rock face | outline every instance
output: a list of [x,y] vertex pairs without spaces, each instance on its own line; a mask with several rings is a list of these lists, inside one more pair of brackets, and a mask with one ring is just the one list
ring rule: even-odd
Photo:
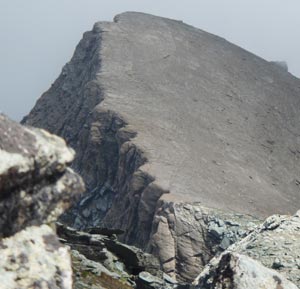
[[273,270],[268,269],[260,264],[260,263],[246,256],[230,253],[226,253],[221,255],[217,262],[213,263],[203,271],[199,278],[197,289],[214,289],[218,288],[243,289],[256,288],[297,289],[298,287]]
[[0,264],[0,273],[1,277],[0,288],[7,289],[27,288],[72,289],[72,277],[71,260],[68,250],[61,245],[52,229],[44,224],[52,224],[62,212],[70,206],[84,189],[82,179],[68,167],[74,156],[74,151],[68,148],[63,140],[42,130],[24,127],[8,119],[5,115],[0,115],[0,253],[1,257]]
[[192,281],[209,261],[212,258],[226,249],[232,244],[246,236],[249,231],[254,229],[258,221],[250,216],[230,213],[225,213],[219,210],[206,208],[198,204],[178,204],[161,202],[158,207],[153,223],[153,227],[151,233],[152,239],[149,245],[148,250],[159,257],[164,271],[179,280]]
[[[195,258],[200,269],[211,253],[205,244],[200,250],[193,245],[206,240],[194,241],[194,229],[201,227],[195,213],[199,202],[205,207],[243,214],[250,214],[258,218],[266,217],[274,213],[294,213],[300,206],[299,192],[300,122],[300,81],[282,69],[220,38],[180,22],[144,14],[128,12],[117,16],[113,22],[97,22],[92,31],[85,33],[71,60],[63,69],[61,74],[48,91],[42,95],[31,112],[22,122],[44,128],[65,138],[77,153],[73,168],[83,176],[87,187],[86,196],[61,220],[80,229],[88,227],[105,227],[125,230],[122,241],[156,252],[170,274],[179,274],[181,278],[193,279],[195,272],[187,276],[183,269]],[[211,229],[219,240],[217,246],[227,247],[232,242],[225,238],[218,225]],[[186,202],[195,206],[189,214],[189,222],[185,221],[185,210],[179,210]],[[188,248],[181,255],[177,247]],[[160,249],[168,243],[168,252]],[[170,213],[163,211],[169,207]]]

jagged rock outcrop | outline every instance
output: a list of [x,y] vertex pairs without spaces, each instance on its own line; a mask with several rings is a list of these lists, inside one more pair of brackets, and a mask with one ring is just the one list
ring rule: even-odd
[[192,281],[209,261],[210,259],[219,254],[226,249],[232,244],[245,237],[249,232],[255,228],[259,221],[254,218],[246,215],[226,213],[216,209],[210,209],[194,203],[190,204],[181,204],[161,202],[158,206],[153,223],[152,233],[152,239],[149,245],[148,250],[159,257],[165,272],[176,278],[176,274],[179,280]]
[[[222,285],[228,288],[286,288],[298,288],[300,285],[300,266],[299,262],[300,258],[300,210],[295,216],[286,216],[274,215],[268,218],[248,235],[240,241],[229,247],[221,256],[217,256],[210,261],[194,282],[200,289],[217,288]],[[291,283],[282,280],[289,280]]]
[[[153,274],[159,274],[161,268],[158,260],[150,254],[145,253],[141,250],[137,248],[123,244],[117,241],[115,235],[111,236],[111,237],[103,235],[77,231],[74,229],[64,226],[63,224],[57,223],[57,234],[73,248],[85,255],[88,258],[95,261],[102,261],[106,260],[113,262],[109,256],[109,253],[106,254],[107,250],[116,256],[124,263],[128,271],[132,273],[147,271]],[[114,264],[107,264],[108,268]]]
[[[197,218],[184,226],[188,227],[184,242],[179,240],[181,224],[167,231],[159,228],[173,227],[160,214],[162,208],[187,203],[196,204],[200,202],[205,207],[220,209],[227,213],[250,214],[260,219],[275,213],[293,213],[300,207],[299,190],[299,161],[300,81],[287,72],[223,39],[177,21],[139,13],[128,12],[117,16],[113,22],[97,22],[92,31],[85,33],[76,50],[72,59],[63,69],[61,74],[48,91],[44,93],[28,116],[22,122],[44,128],[65,138],[77,153],[73,168],[83,176],[87,187],[87,194],[70,213],[64,216],[63,221],[80,229],[99,226],[124,230],[123,241],[144,248],[157,248],[160,259],[169,262],[159,249],[164,242],[169,243],[168,256],[176,256],[167,269],[183,278],[194,278],[195,271],[188,276],[183,271],[189,260],[211,255],[198,251],[199,256],[189,258],[195,244],[193,230],[199,227]],[[182,256],[177,249],[180,243],[189,244]],[[176,214],[176,223],[180,224],[180,215],[179,210]],[[195,262],[201,267],[206,261]]]
[[272,289],[270,288],[283,289],[298,289],[296,285],[289,281],[276,271],[266,268],[258,262],[246,256],[232,253],[225,253],[217,260],[215,260],[203,272],[200,276],[196,288],[201,289],[208,289],[227,288],[234,289],[265,288]]
[[67,248],[62,246],[52,229],[47,225],[52,225],[56,221],[57,217],[75,201],[77,196],[84,190],[82,179],[68,167],[74,156],[74,151],[66,146],[65,142],[60,138],[38,129],[24,127],[1,114],[0,119],[0,256],[0,273],[1,277],[0,288],[7,289],[31,288],[72,289],[72,277],[71,260]]
[[240,254],[247,255],[260,262],[265,266],[279,272],[288,279],[300,287],[300,212],[299,210],[295,216],[285,216],[275,215],[266,219],[264,223],[257,227],[254,231],[241,241],[236,243],[228,248],[229,252],[235,252]]

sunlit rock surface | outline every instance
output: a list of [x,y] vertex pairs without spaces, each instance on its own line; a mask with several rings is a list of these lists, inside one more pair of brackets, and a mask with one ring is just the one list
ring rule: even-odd
[[206,289],[227,288],[236,289],[263,288],[270,289],[274,288],[279,289],[299,289],[296,285],[289,281],[279,273],[265,267],[258,262],[246,256],[232,253],[227,253],[222,255],[217,261],[210,264],[201,274],[199,278],[197,289]]
[[236,253],[247,255],[257,260],[267,267],[275,270],[279,272],[288,279],[293,282],[300,288],[300,210],[293,216],[285,216],[275,215],[268,218],[250,234],[247,237],[228,248],[232,252],[238,252]]

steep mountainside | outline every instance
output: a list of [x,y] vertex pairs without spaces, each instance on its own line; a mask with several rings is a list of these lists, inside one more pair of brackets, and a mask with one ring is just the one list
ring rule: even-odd
[[[87,193],[76,207],[64,217],[64,221],[78,228],[98,226],[122,229],[126,231],[122,239],[128,243],[137,245],[158,254],[166,272],[177,274],[185,280],[192,280],[197,272],[185,272],[186,265],[203,266],[214,254],[215,244],[224,250],[231,242],[221,231],[227,226],[233,226],[231,219],[239,219],[236,224],[245,230],[241,215],[248,214],[258,218],[265,217],[273,213],[295,213],[300,206],[300,162],[300,80],[274,64],[268,62],[230,43],[223,39],[177,21],[129,11],[115,17],[114,22],[97,22],[92,31],[85,33],[71,60],[63,69],[61,74],[48,91],[42,95],[33,109],[23,122],[30,125],[44,128],[65,138],[77,153],[73,168],[82,175],[86,183]],[[217,236],[213,246],[206,243],[208,236]],[[215,223],[215,229],[211,229],[211,222]],[[232,236],[239,237],[238,230]],[[256,219],[246,216],[247,221]]]

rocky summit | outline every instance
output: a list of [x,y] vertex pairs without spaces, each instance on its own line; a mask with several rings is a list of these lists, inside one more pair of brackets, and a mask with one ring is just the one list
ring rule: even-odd
[[[253,246],[260,247],[253,254],[240,251],[226,251],[215,266],[208,267],[212,258],[253,233],[259,221],[272,214],[293,214],[300,208],[300,126],[300,80],[288,73],[287,67],[266,61],[216,36],[178,21],[135,12],[128,12],[116,16],[113,22],[97,22],[91,31],[84,34],[70,62],[65,65],[60,75],[47,92],[42,95],[28,116],[23,119],[23,124],[45,129],[62,137],[77,152],[72,168],[83,177],[86,185],[86,192],[78,203],[60,218],[60,222],[86,232],[92,228],[96,232],[121,232],[119,240],[154,254],[170,280],[199,284],[194,280],[203,269],[212,276],[224,269],[239,272],[254,279],[260,269],[254,270],[252,275],[250,268],[255,267],[261,256],[275,254],[271,245],[265,250],[260,248],[269,237],[264,233]],[[293,272],[286,278],[294,282],[299,266],[291,270],[284,264],[298,264],[281,255],[279,260],[272,260],[273,265],[286,268],[267,280],[248,281],[231,274],[230,281],[237,285],[227,288],[245,288],[251,284],[280,288],[295,288],[280,273]],[[145,282],[150,279],[161,289],[165,280],[148,272],[139,272],[139,280],[148,288]],[[267,276],[273,276],[273,266],[265,268]],[[213,276],[197,280],[209,288],[205,282]],[[263,258],[262,263],[268,267],[270,261]],[[292,237],[298,237],[292,225]],[[235,280],[241,280],[243,287]]]

